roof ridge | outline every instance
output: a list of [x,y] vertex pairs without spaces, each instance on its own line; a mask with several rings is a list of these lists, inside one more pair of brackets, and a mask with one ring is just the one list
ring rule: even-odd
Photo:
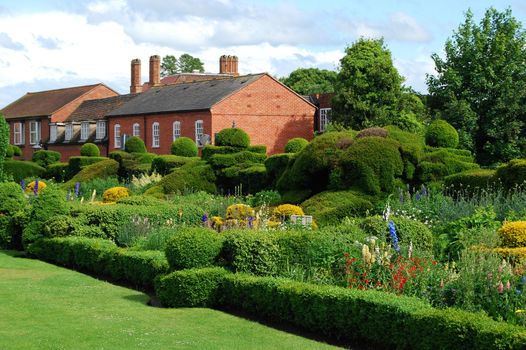
[[94,84],[90,84],[77,86],[68,87],[64,88],[59,88],[47,90],[38,91],[34,92],[26,92],[26,95],[31,94],[37,94],[51,92],[55,91],[68,90],[72,89],[83,88],[92,87],[100,85],[105,85],[102,83],[98,83]]
[[223,76],[217,79],[202,80],[196,81],[187,81],[155,86],[150,87],[150,89],[159,88],[170,87],[175,86],[179,86],[187,84],[195,84],[199,83],[204,84],[209,83],[213,81],[220,81],[233,79],[237,79],[263,75],[267,74],[269,73],[264,72],[262,73],[255,73],[243,75],[235,76]]

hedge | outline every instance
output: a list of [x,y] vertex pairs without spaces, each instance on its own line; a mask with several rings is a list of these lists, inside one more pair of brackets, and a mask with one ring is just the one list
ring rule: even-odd
[[173,155],[185,157],[198,157],[198,148],[195,141],[188,137],[180,137],[173,141],[171,148],[171,154]]
[[97,145],[96,145],[92,143],[85,143],[81,148],[80,152],[81,156],[92,157],[100,157],[100,150]]
[[75,187],[76,182],[86,182],[98,178],[102,179],[117,175],[119,164],[114,160],[105,158],[85,167],[62,186],[65,188],[68,189]]
[[507,163],[497,168],[496,172],[495,177],[501,182],[505,189],[512,189],[516,186],[524,186],[526,181],[526,159],[514,159]]
[[187,191],[203,191],[211,193],[216,192],[215,182],[216,178],[212,168],[205,162],[200,161],[198,162],[191,162],[181,167],[176,169],[161,180],[158,185],[153,187],[146,192],[147,194],[155,190],[156,187],[161,188],[164,194],[172,194],[183,193]]
[[19,182],[23,179],[30,178],[42,177],[46,170],[45,168],[35,163],[30,161],[26,161],[12,160],[6,159],[4,162],[4,170],[5,174],[12,176],[14,181]]
[[32,156],[32,161],[43,167],[45,167],[49,165],[50,164],[58,162],[61,158],[61,154],[59,152],[47,150],[37,150],[39,151],[34,152]]
[[257,153],[246,151],[242,151],[237,153],[229,154],[216,154],[210,157],[208,161],[213,168],[216,169],[225,168],[240,164],[241,163],[263,163],[267,157],[265,154]]
[[16,232],[14,216],[26,206],[26,200],[20,185],[13,182],[0,182],[0,249],[9,249],[16,248],[18,242],[16,242]]
[[219,234],[214,230],[205,228],[186,228],[179,232],[167,241],[165,252],[167,259],[172,270],[179,270],[191,268],[197,268],[213,266],[217,261],[223,245],[224,237]]
[[151,164],[151,168],[152,172],[156,172],[161,175],[166,175],[170,173],[173,169],[178,168],[188,163],[193,162],[199,161],[199,157],[186,157],[174,155],[159,155],[154,158]]
[[45,172],[42,176],[46,179],[52,179],[56,182],[62,182],[65,180],[67,171],[69,164],[67,163],[61,162],[57,162],[59,163],[54,163],[47,166]]
[[129,153],[146,153],[147,151],[144,141],[139,137],[135,136],[134,136],[127,138],[125,145],[125,151]]
[[131,251],[119,248],[112,242],[107,240],[81,237],[66,237],[60,238],[41,239],[30,245],[28,250],[29,254],[40,259],[60,265],[99,275],[109,276],[116,280],[124,281],[139,287],[151,289],[154,287],[154,280],[155,276],[168,273],[168,264],[163,253],[158,251]]
[[218,290],[228,272],[222,268],[216,267],[208,267],[210,268],[192,269],[177,271],[165,276],[159,276],[155,282],[155,292],[164,307],[210,307],[216,304],[219,296]]
[[[206,146],[202,148],[201,156],[203,160],[208,160],[212,156],[215,154],[229,154],[238,152],[242,150],[243,149],[238,147],[222,146],[210,145],[206,145]],[[255,153],[259,153],[261,152],[257,152]],[[250,152],[250,149],[246,149],[249,150]]]
[[215,144],[218,146],[227,146],[234,147],[245,148],[249,147],[250,143],[250,138],[246,132],[239,128],[228,128],[220,131],[215,137]]
[[494,185],[495,185],[495,175],[496,171],[491,169],[473,169],[475,170],[470,170],[451,175],[444,178],[444,185],[454,191],[463,191],[468,193],[472,193],[477,190],[485,189]]
[[267,146],[265,145],[252,145],[247,148],[247,151],[251,152],[256,153],[266,154],[267,152]]
[[72,179],[71,178],[82,170],[82,168],[95,163],[105,160],[109,159],[105,157],[90,157],[80,156],[76,156],[74,157],[70,157],[68,162],[69,164],[66,175],[68,179]]

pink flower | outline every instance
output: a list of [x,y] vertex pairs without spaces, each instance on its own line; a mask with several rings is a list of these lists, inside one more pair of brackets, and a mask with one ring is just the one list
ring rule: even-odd
[[507,279],[506,288],[508,291],[511,287],[510,281],[508,280]]
[[501,282],[500,282],[497,288],[497,290],[499,294],[503,293],[504,287],[503,283]]

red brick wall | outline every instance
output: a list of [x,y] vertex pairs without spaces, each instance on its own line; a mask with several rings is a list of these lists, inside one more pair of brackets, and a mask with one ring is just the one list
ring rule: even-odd
[[41,121],[41,143],[44,143],[49,137],[49,123],[47,118],[34,119],[18,120],[9,120],[10,128],[10,144],[14,144],[14,124],[21,121],[24,125],[24,131],[25,145],[16,145],[21,148],[22,152],[22,156],[19,158],[26,160],[32,160],[32,155],[35,150],[32,145],[29,144],[30,140],[30,121]]
[[261,78],[222,101],[212,108],[212,131],[211,136],[223,129],[231,127],[234,120],[236,126],[246,131],[250,135],[252,145],[266,145],[268,154],[282,153],[288,140],[295,137],[302,137],[308,140],[312,139],[314,131],[313,127],[316,108],[275,80],[265,74]]
[[64,122],[71,114],[82,102],[86,100],[97,99],[115,96],[119,94],[104,85],[98,85],[92,89],[88,92],[69,103],[64,106],[56,112],[51,116],[51,122]]
[[[211,134],[210,112],[206,111],[199,112],[174,113],[140,116],[111,117],[108,124],[109,140],[109,152],[116,150],[114,143],[114,128],[115,124],[121,124],[121,136],[124,134],[132,135],[132,128],[133,124],[138,122],[141,126],[141,137],[145,142],[148,152],[159,154],[170,154],[170,150],[173,139],[173,121],[181,121],[181,136],[185,136],[195,140],[195,122],[198,120],[203,120],[204,134]],[[160,125],[160,148],[152,148],[152,124],[157,121]]]

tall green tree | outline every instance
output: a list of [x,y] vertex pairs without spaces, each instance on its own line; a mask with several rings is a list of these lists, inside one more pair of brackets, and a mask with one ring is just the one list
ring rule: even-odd
[[9,143],[9,125],[2,114],[0,112],[0,182],[4,181],[5,177],[4,168],[4,163],[7,150]]
[[390,124],[398,115],[399,105],[403,79],[394,66],[390,51],[385,47],[382,39],[366,39],[362,38],[346,49],[346,54],[340,61],[340,70],[336,79],[335,89],[336,93],[332,101],[332,120],[350,127],[357,129],[373,126]]
[[465,15],[465,20],[445,43],[445,57],[441,58],[437,53],[432,55],[436,68],[436,76],[427,75],[427,82],[434,106],[442,117],[452,124],[458,130],[462,145],[469,148],[475,152],[478,162],[485,164],[504,162],[517,157],[524,156],[526,111],[526,35],[521,23],[513,17],[511,9],[500,12],[490,7],[479,24],[474,22],[472,12],[468,10]]
[[185,53],[177,58],[172,55],[167,55],[163,57],[161,65],[161,76],[163,77],[174,74],[181,73],[191,73],[195,71],[200,72],[200,73],[204,72],[204,64],[199,58],[191,56],[190,54]]
[[290,73],[289,76],[281,78],[280,81],[287,86],[299,94],[304,95],[309,95],[315,93],[330,93],[334,92],[334,84],[336,80],[337,74],[335,71],[315,68],[298,68]]

